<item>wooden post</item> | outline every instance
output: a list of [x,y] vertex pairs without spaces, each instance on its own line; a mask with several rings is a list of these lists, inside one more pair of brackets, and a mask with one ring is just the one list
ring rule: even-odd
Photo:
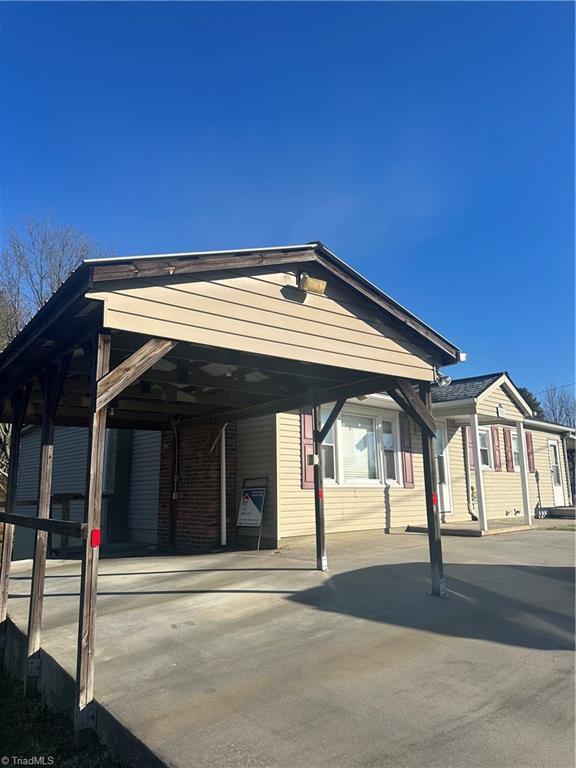
[[[444,596],[446,592],[442,552],[440,522],[439,512],[433,439],[432,435],[422,427],[422,446],[424,473],[428,536],[431,570],[431,579],[432,585],[431,594],[435,596]],[[431,415],[431,395],[430,384],[420,384],[420,397]]]
[[[70,357],[66,357],[58,366],[52,366],[40,378],[43,406],[40,443],[40,462],[37,518],[48,519],[50,515],[54,442],[54,422],[56,410],[70,361]],[[40,666],[40,652],[41,629],[48,537],[48,531],[36,530],[35,537],[28,628],[27,664],[24,691],[26,697],[36,696],[39,692]]]
[[315,405],[313,401],[312,409],[313,437],[314,481],[315,522],[316,528],[316,547],[317,569],[320,571],[328,571],[328,565],[326,549],[325,528],[324,505],[323,462],[320,434],[321,432],[321,422],[320,407]]
[[[10,441],[9,467],[5,505],[5,512],[11,514],[15,512],[20,449],[20,437],[32,385],[29,384],[17,391],[11,396],[12,422]],[[3,661],[4,651],[6,645],[8,589],[14,537],[14,524],[4,523],[4,529],[0,569],[0,665]]]
[[94,725],[93,714],[95,631],[98,565],[99,555],[101,507],[106,420],[106,406],[97,409],[98,382],[108,373],[110,360],[110,336],[106,334],[98,334],[92,356],[91,398],[89,430],[89,441],[85,519],[87,526],[87,536],[83,548],[81,577],[76,686],[75,727],[75,739],[78,746],[84,746],[91,738]]

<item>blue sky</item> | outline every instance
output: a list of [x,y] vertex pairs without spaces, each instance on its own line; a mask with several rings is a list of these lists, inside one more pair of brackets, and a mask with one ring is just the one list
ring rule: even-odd
[[3,226],[29,215],[75,225],[120,255],[320,241],[469,353],[469,362],[451,370],[458,377],[508,368],[517,383],[537,390],[574,381],[574,7],[568,3],[4,3],[1,8],[2,162],[0,187]]

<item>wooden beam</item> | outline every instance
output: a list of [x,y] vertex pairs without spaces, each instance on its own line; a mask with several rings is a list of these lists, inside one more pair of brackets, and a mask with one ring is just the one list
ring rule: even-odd
[[168,277],[194,273],[276,265],[315,260],[314,248],[309,250],[265,252],[214,254],[184,254],[171,257],[127,260],[116,264],[104,264],[93,267],[92,278],[93,282],[149,277]]
[[[66,356],[59,364],[48,369],[41,377],[40,381],[44,410],[41,427],[40,442],[40,460],[38,490],[38,519],[47,520],[50,516],[54,444],[54,418],[70,362],[70,356]],[[37,696],[39,692],[41,631],[48,535],[46,530],[36,529],[34,546],[33,563],[29,609],[27,659],[24,692],[26,697]]]
[[395,378],[392,385],[386,391],[403,410],[428,434],[432,437],[436,437],[436,425],[434,419],[429,411],[425,408],[413,389],[410,383],[406,380]]
[[345,404],[347,399],[341,399],[336,402],[325,423],[323,424],[319,434],[320,443],[323,443],[325,439]]
[[[216,425],[222,423],[243,420],[286,411],[290,411],[309,406],[310,400],[310,394],[296,396],[279,400],[273,400],[260,405],[250,406],[242,409],[225,411],[210,418],[201,418],[191,420],[199,425],[211,423]],[[361,379],[353,383],[342,384],[315,391],[315,401],[320,404],[342,399],[348,399],[362,395],[378,393],[390,386],[390,378],[385,376],[374,376]]]
[[135,381],[176,346],[177,342],[170,340],[153,338],[149,341],[113,370],[99,378],[97,383],[96,410],[100,410],[116,397],[121,394],[123,390]]
[[23,527],[38,531],[43,531],[54,534],[54,533],[76,538],[85,539],[87,530],[86,524],[81,522],[51,519],[42,519],[32,516],[13,513],[0,512],[0,523],[6,523],[18,527]]
[[[426,507],[427,517],[427,526],[431,571],[431,594],[435,596],[444,596],[446,592],[442,553],[440,520],[438,504],[438,492],[433,437],[423,422],[421,426]],[[430,411],[432,406],[430,384],[420,384],[420,398],[426,408]]]
[[[10,441],[10,451],[8,476],[4,515],[14,513],[16,502],[17,484],[20,452],[21,432],[31,387],[29,384],[11,395],[12,422]],[[0,661],[3,661],[3,656],[6,643],[8,594],[11,562],[14,537],[14,524],[5,518],[0,569]]]
[[98,568],[100,537],[101,502],[103,482],[105,434],[106,428],[106,407],[97,408],[98,384],[106,375],[109,369],[111,339],[109,334],[99,334],[96,341],[93,363],[92,386],[92,399],[89,421],[89,444],[86,486],[85,522],[87,526],[87,538],[84,542],[81,571],[79,626],[78,635],[75,719],[75,738],[77,745],[81,746],[91,739],[94,724],[93,719],[95,632]]

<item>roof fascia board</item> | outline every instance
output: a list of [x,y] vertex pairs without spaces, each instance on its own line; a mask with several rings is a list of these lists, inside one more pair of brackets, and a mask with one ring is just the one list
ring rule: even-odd
[[257,253],[267,253],[304,250],[309,250],[313,249],[313,244],[308,243],[306,244],[301,244],[282,246],[271,246],[237,249],[230,249],[206,251],[191,251],[170,253],[150,254],[116,257],[118,256],[87,259],[82,263],[91,265],[116,263],[119,264],[129,262],[136,260],[150,260],[168,258],[179,258],[205,256],[209,256]]
[[270,253],[254,251],[240,255],[236,253],[209,255],[204,254],[194,255],[189,254],[179,258],[160,257],[136,262],[122,260],[115,262],[91,263],[91,286],[102,281],[176,276],[191,274],[197,275],[222,270],[230,270],[251,267],[270,266],[295,263],[305,263],[317,260],[314,250],[309,246],[307,250],[293,251],[285,249]]
[[410,328],[414,332],[425,339],[444,354],[443,365],[458,363],[462,354],[460,350],[414,315],[360,275],[358,273],[328,251],[326,255],[319,255],[318,262],[336,276]]
[[37,340],[39,336],[73,304],[84,295],[89,284],[89,270],[82,263],[54,293],[12,340],[0,354],[0,372],[13,362],[24,351]]

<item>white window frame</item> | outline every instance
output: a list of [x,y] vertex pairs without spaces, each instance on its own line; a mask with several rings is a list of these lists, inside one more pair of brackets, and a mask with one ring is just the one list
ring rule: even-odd
[[487,438],[487,442],[488,458],[489,464],[487,465],[483,463],[481,465],[482,470],[487,471],[494,469],[494,464],[492,444],[491,436],[491,432],[490,428],[483,427],[479,427],[478,432],[478,451],[481,459],[482,457],[482,450],[484,450],[480,442],[480,434],[486,434]]
[[[335,478],[324,478],[327,485],[349,488],[384,487],[403,487],[403,480],[399,420],[399,412],[390,411],[353,405],[345,405],[334,424]],[[345,415],[366,417],[371,418],[375,424],[376,462],[377,477],[373,479],[367,478],[363,480],[355,479],[345,480],[343,455],[340,448],[342,444],[341,417]],[[394,455],[396,474],[396,480],[385,480],[384,475],[384,458],[382,444],[382,421],[391,421],[394,444]]]

